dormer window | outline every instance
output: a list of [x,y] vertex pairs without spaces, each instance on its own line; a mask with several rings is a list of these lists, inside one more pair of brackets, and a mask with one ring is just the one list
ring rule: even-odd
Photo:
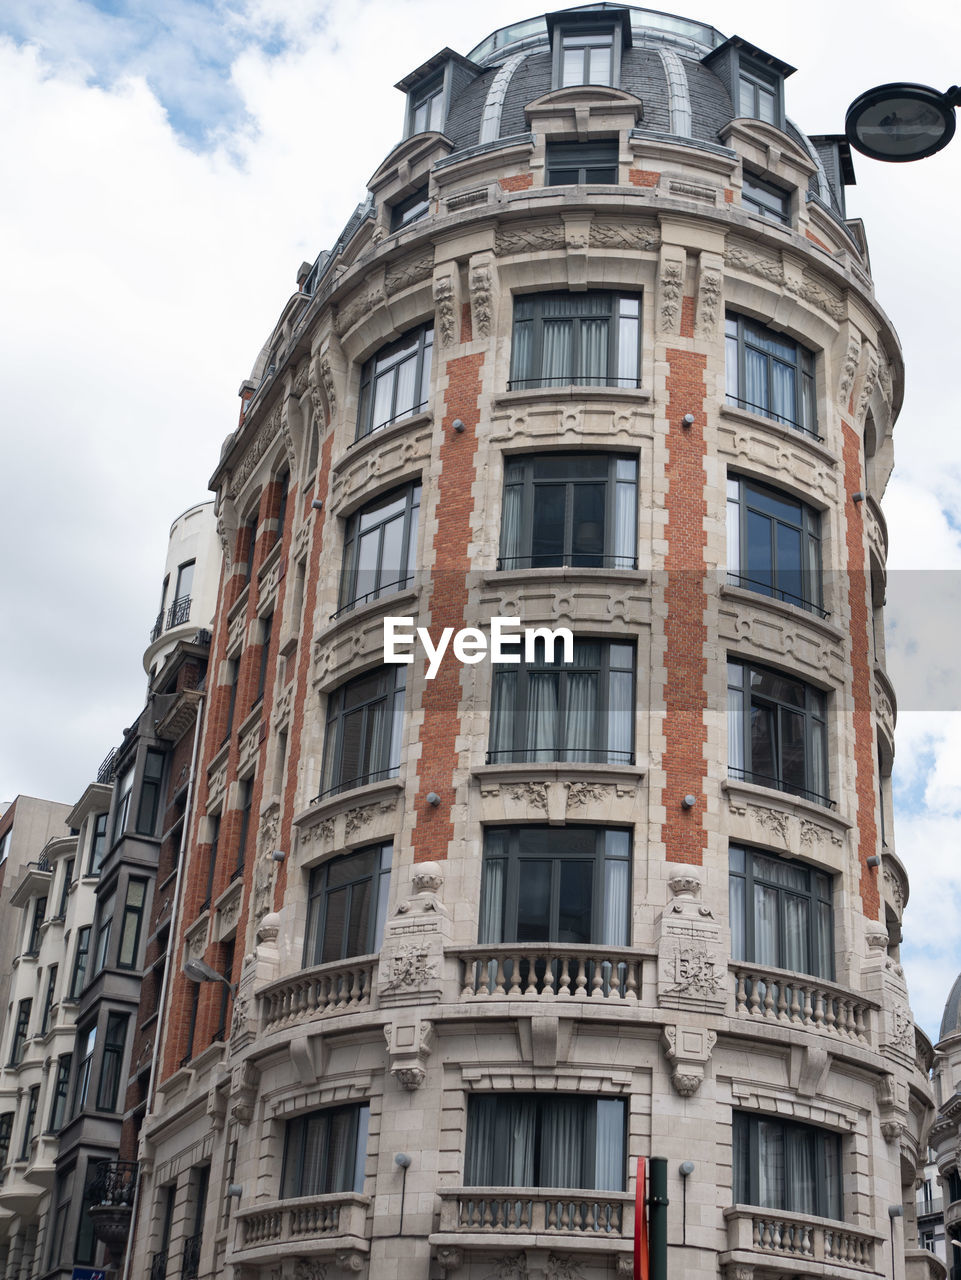
[[410,136],[424,132],[441,131],[443,126],[444,79],[442,75],[410,95]]
[[713,71],[725,85],[729,92],[736,117],[755,119],[769,124],[781,130],[785,128],[783,81],[794,72],[794,67],[737,36],[732,36],[702,59],[703,64]]
[[609,29],[605,31],[572,31],[563,33],[561,39],[560,64],[560,88],[585,84],[611,85],[613,71],[614,31]]
[[621,55],[623,50],[631,47],[631,30],[628,10],[593,9],[577,11],[568,10],[546,16],[553,55],[552,88],[560,89],[586,85],[619,87]]
[[738,114],[743,117],[749,117],[776,125],[779,123],[778,100],[778,84],[777,80],[742,60],[739,72],[738,85]]
[[428,132],[443,132],[450,103],[475,77],[481,74],[482,68],[448,48],[444,48],[397,83],[395,87],[407,95],[407,106],[405,138]]
[[582,143],[548,142],[546,148],[546,185],[550,186],[582,184],[616,184],[618,180],[618,143],[616,139]]

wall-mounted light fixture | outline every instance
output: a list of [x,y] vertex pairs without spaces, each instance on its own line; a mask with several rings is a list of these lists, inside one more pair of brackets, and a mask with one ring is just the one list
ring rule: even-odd
[[319,511],[323,510],[324,504],[323,500],[315,498],[311,502],[311,508],[315,510]]
[[691,413],[686,413],[682,419],[682,426],[689,428],[693,426],[695,422],[695,416]]
[[271,854],[271,859],[275,862],[279,863],[285,861],[286,854],[284,850],[274,849]]
[[879,855],[870,855],[866,860],[867,867],[878,868],[881,864],[881,859]]
[[855,503],[859,503],[864,501],[866,494],[862,491],[856,491],[851,495],[852,499]]
[[696,804],[696,798],[693,794],[687,793],[682,800],[682,807],[686,810],[692,809]]
[[183,972],[190,981],[197,983],[212,981],[221,982],[229,988],[231,995],[235,996],[237,987],[224,976],[201,959],[191,958],[186,961],[183,966]]
[[243,1188],[240,1184],[232,1183],[228,1185],[226,1194],[228,1198],[233,1198],[240,1199],[243,1193]]
[[459,418],[453,419],[452,428],[457,433],[463,433],[465,430],[465,423]]

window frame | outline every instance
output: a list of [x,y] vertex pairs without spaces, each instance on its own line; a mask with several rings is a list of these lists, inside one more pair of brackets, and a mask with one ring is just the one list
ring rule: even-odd
[[[433,359],[434,323],[432,319],[407,330],[395,340],[382,346],[362,365],[359,388],[357,425],[355,442],[389,426],[427,411],[430,401]],[[399,371],[413,361],[414,366],[414,385],[418,399],[408,408],[397,410]],[[381,422],[374,422],[379,384],[381,379],[390,379],[390,415]]]
[[57,1059],[57,1071],[53,1086],[48,1127],[48,1132],[58,1133],[64,1124],[69,1096],[69,1087],[73,1056],[72,1051],[64,1054],[60,1054]]
[[32,1013],[33,997],[29,997],[20,999],[17,1005],[17,1012],[14,1024],[8,1066],[14,1068],[20,1065],[26,1043],[29,1038],[29,1026]]
[[245,864],[247,847],[249,839],[250,817],[253,800],[254,778],[252,776],[239,780],[240,791],[237,798],[243,802],[237,806],[241,816],[241,825],[238,839],[235,865],[231,877],[231,882],[241,875]]
[[95,1107],[98,1112],[115,1112],[122,1082],[122,1071],[130,1020],[129,1015],[115,1012],[109,1012],[103,1040]]
[[260,657],[258,671],[258,681],[254,698],[251,704],[251,709],[263,699],[266,687],[274,614],[270,612],[259,619],[261,632]]
[[[307,968],[378,952],[382,942],[389,896],[393,851],[393,841],[384,841],[362,847],[326,861],[310,869],[308,880],[307,909],[303,965]],[[323,959],[330,929],[329,914],[331,896],[346,891],[346,905],[339,955]],[[362,949],[356,952],[349,947],[355,894],[366,885],[370,886],[366,909],[365,937]],[[349,880],[330,885],[331,871],[349,870],[349,864],[373,855],[373,864],[368,872],[358,872]]]
[[[122,916],[117,963],[117,969],[139,970],[138,962],[143,920],[145,916],[149,882],[145,879],[130,878],[127,882]],[[139,904],[131,902],[131,891],[137,888],[142,891],[142,896]],[[133,930],[132,947],[127,946],[130,921],[133,921]],[[129,959],[125,960],[125,954],[129,955]]]
[[391,235],[403,230],[428,216],[430,212],[429,184],[425,182],[406,197],[397,201],[390,206],[390,218],[389,225]]
[[[542,661],[492,664],[492,688],[489,745],[485,763],[550,763],[555,762],[635,765],[636,717],[636,682],[637,650],[634,638],[613,641],[574,637],[574,664]],[[526,746],[532,677],[550,671],[558,674],[555,728],[559,733],[565,731],[571,676],[597,671],[598,698],[593,710],[595,735],[593,747],[574,747],[556,742],[551,746]],[[610,747],[597,745],[604,730],[610,731],[613,677],[629,670],[631,678],[631,695],[626,708],[630,733],[630,748]],[[513,722],[512,745],[508,747],[493,747],[499,739],[499,691],[503,685],[502,705],[510,708]],[[600,663],[591,667],[577,665],[578,648],[594,644],[600,647]],[[617,648],[630,649],[631,667],[611,665],[612,651]],[[538,652],[545,654],[544,641],[538,641]],[[512,696],[509,676],[516,673]]]
[[115,843],[125,832],[128,820],[134,781],[135,769],[135,764],[131,763],[120,777],[118,781],[111,844]]
[[88,1097],[98,1036],[98,1027],[96,1021],[83,1029],[77,1029],[77,1071],[74,1088],[73,1116],[77,1115],[86,1108]]
[[[370,1104],[364,1102],[318,1109],[290,1119],[285,1124],[279,1199],[284,1199],[363,1191],[369,1131]],[[305,1154],[312,1124],[326,1121],[326,1131],[321,1139],[323,1153],[316,1163],[319,1176],[316,1184],[305,1185]],[[339,1169],[333,1164],[330,1137],[330,1122],[342,1118],[348,1122],[350,1132],[345,1143],[343,1165]],[[291,1161],[296,1162],[296,1169],[291,1168]],[[347,1155],[348,1147],[352,1147],[352,1154]]]
[[96,937],[94,955],[94,966],[93,976],[96,976],[108,967],[108,957],[111,937],[113,918],[116,906],[116,888],[107,897],[98,904]]
[[[758,888],[776,894],[778,959],[772,967],[834,982],[835,978],[834,878],[830,872],[797,859],[786,859],[763,850],[731,842],[729,846],[729,918],[732,959],[742,964],[767,966],[769,962],[757,960],[757,924]],[[787,962],[788,930],[787,909],[790,898],[802,899],[808,904],[806,942],[812,965],[810,970],[799,970]],[[773,861],[807,876],[807,887],[789,886],[764,876],[764,861]],[[744,932],[742,938],[734,925],[739,913],[743,922]],[[743,885],[740,914],[735,908],[735,897]],[[827,941],[823,948],[820,933],[823,925]],[[822,953],[827,961],[826,967],[818,963]]]
[[[323,787],[316,800],[398,776],[403,744],[406,691],[406,664],[389,664],[367,670],[331,690],[328,696],[325,730],[324,756],[321,775]],[[386,713],[390,728],[384,735],[380,759],[368,762],[380,766],[348,778],[342,776],[346,760],[343,750],[344,727],[348,716],[363,712],[357,752],[358,764],[371,750],[372,709],[383,703],[388,705]],[[382,682],[376,693],[351,706],[346,705],[349,692],[376,674]]]
[[290,467],[286,466],[275,478],[275,482],[280,486],[275,531],[275,544],[282,542],[287,514],[291,476]]
[[791,192],[745,169],[742,174],[741,205],[757,216],[790,227],[792,222],[791,209],[792,198]]
[[[619,144],[617,139],[597,138],[586,142],[552,141],[548,139],[545,149],[545,187],[580,185],[617,185],[619,180]],[[575,172],[576,176],[572,178],[561,176]],[[596,176],[600,170],[605,171],[605,176]]]
[[145,753],[141,781],[136,826],[136,833],[140,835],[155,836],[157,821],[160,814],[165,769],[166,753],[156,748],[148,748]]
[[[725,403],[768,419],[819,441],[825,439],[817,431],[817,392],[814,353],[792,338],[740,313],[728,311],[725,318]],[[749,350],[765,362],[764,391],[766,405],[747,400],[747,354]],[[777,366],[792,370],[794,375],[792,418],[776,410],[775,370]],[[759,344],[765,341],[779,343],[793,348],[793,360],[766,350]],[[736,386],[731,389],[732,376]]]
[[[638,389],[642,387],[643,351],[643,296],[641,292],[598,290],[579,292],[554,290],[514,295],[509,390],[568,388],[572,386]],[[545,326],[566,321],[572,323],[571,358],[572,367],[569,372],[553,375],[545,373]],[[582,363],[584,326],[600,319],[607,320],[606,369],[604,373],[583,373]],[[580,314],[550,314],[551,305],[562,299],[581,306]],[[623,364],[631,363],[636,376],[620,373],[622,363],[622,328],[624,332]],[[591,303],[606,301],[607,309],[591,310]],[[632,350],[630,330],[636,327],[636,347]],[[531,327],[528,338],[521,326]]]
[[33,910],[27,946],[24,955],[34,957],[39,954],[42,926],[45,922],[48,899],[46,894],[33,899]]
[[[561,23],[553,30],[552,89],[585,87],[619,88],[622,51],[622,30],[620,22],[609,22],[598,21],[589,23]],[[580,47],[579,42],[599,36],[610,37],[605,47],[610,49],[609,75],[603,79],[590,79],[589,67],[593,60],[586,49],[603,47],[596,43],[586,47],[581,59],[581,74],[578,78],[568,79],[566,53]]]
[[55,1004],[55,991],[59,968],[59,964],[51,964],[48,968],[48,977],[40,1030],[41,1037],[46,1035],[49,1029],[50,1017]]
[[33,1139],[39,1105],[40,1091],[41,1087],[39,1083],[29,1087],[28,1094],[28,1106],[26,1112],[19,1159],[22,1162],[27,1162],[30,1157],[30,1149]]
[[86,974],[89,963],[90,949],[90,942],[92,934],[92,925],[86,925],[78,928],[76,949],[74,955],[74,962],[69,991],[71,1000],[78,999],[83,990],[86,983]]
[[[783,75],[762,66],[741,51],[738,55],[734,82],[737,96],[736,118],[754,119],[783,130],[784,124],[783,89]],[[772,105],[772,119],[767,119],[760,109],[762,95],[769,95]],[[744,112],[745,90],[751,95],[750,111]]]
[[92,834],[88,872],[92,876],[99,876],[106,851],[109,812],[104,812],[95,816]]
[[[793,676],[743,658],[732,656],[728,660],[728,776],[813,801],[828,808],[836,808],[836,802],[826,791],[829,784],[827,693]],[[784,774],[784,740],[782,711],[803,716],[805,786],[785,782]],[[752,735],[753,712],[759,707],[776,712],[772,742],[776,773],[772,776],[759,773],[753,768]],[[750,677],[754,674],[794,684],[803,692],[803,707],[768,693],[753,693]],[[737,694],[740,694],[740,736],[738,741],[735,722]],[[739,746],[740,765],[731,762],[732,748]],[[735,680],[733,668],[739,668],[742,673],[740,681]],[[818,753],[823,776],[817,778],[817,761]]]
[[[505,458],[498,571],[536,568],[577,567],[637,570],[637,528],[639,460],[636,454],[583,452],[514,454]],[[574,550],[574,511],[577,486],[595,486],[604,484],[604,551],[599,554]],[[535,555],[533,551],[538,491],[562,487],[564,491],[564,545],[558,558],[547,552]],[[633,545],[632,555],[616,551],[618,502],[621,485],[633,490],[633,513],[628,519]],[[521,490],[516,500],[519,505],[517,546],[531,549],[529,554],[509,554],[509,520],[515,500],[509,491],[514,488]],[[538,466],[546,461],[555,463],[566,459],[571,463],[568,476],[537,476]],[[585,474],[585,467],[603,459],[607,464],[607,474],[603,478]],[[621,462],[633,466],[634,478],[617,475]],[[601,565],[589,563],[599,558]]]
[[9,1163],[9,1153],[12,1140],[12,1135],[15,1111],[0,1112],[0,1177],[5,1166]]
[[[423,133],[435,132],[442,133],[445,125],[448,106],[447,101],[447,70],[446,66],[437,74],[428,76],[409,91],[405,137],[410,138]],[[418,114],[425,104],[429,104],[422,126],[418,126]]]
[[[734,1110],[732,1114],[732,1153],[735,1202],[793,1214],[809,1213],[838,1222],[844,1222],[843,1167],[840,1135],[817,1126],[762,1113],[750,1113]],[[794,1163],[787,1158],[783,1159],[781,1173],[783,1181],[774,1198],[782,1203],[763,1204],[760,1183],[760,1127],[763,1123],[781,1132],[782,1146],[786,1158],[788,1146],[804,1140],[812,1143],[815,1167],[813,1186],[815,1204],[813,1209],[795,1208],[798,1198],[791,1171]],[[834,1177],[835,1197],[831,1195],[831,1173],[827,1163],[832,1149],[835,1157]]]
[[[823,606],[821,512],[792,494],[740,473],[729,473],[727,483],[727,579],[729,584],[794,605],[823,618],[830,616]],[[769,584],[759,577],[753,577],[750,565],[746,574],[742,569],[751,547],[749,520],[752,513],[768,520],[770,524],[769,550],[771,566]],[[783,565],[778,533],[781,526],[797,531],[799,546],[799,563],[797,567]],[[798,508],[798,521],[793,523],[783,514],[777,515],[760,505],[750,505],[751,496]],[[779,585],[779,579],[790,573],[799,573],[801,589],[807,594],[800,596]]]
[[[387,594],[404,590],[413,582],[418,540],[422,483],[419,478],[383,493],[351,513],[345,521],[343,561],[338,609],[332,616],[332,620],[359,605]],[[382,582],[366,593],[356,594],[359,573],[376,573],[379,580],[385,572],[384,549],[386,532],[398,519],[402,520],[400,559],[407,569],[402,577],[389,582]],[[400,501],[402,494],[405,504],[403,512],[387,516],[361,530],[360,525],[363,517]],[[366,542],[376,531],[378,544],[375,568],[362,570],[360,563]]]
[[60,920],[65,919],[69,896],[72,884],[76,862],[75,856],[64,860],[64,867],[63,878],[57,914],[53,919]]

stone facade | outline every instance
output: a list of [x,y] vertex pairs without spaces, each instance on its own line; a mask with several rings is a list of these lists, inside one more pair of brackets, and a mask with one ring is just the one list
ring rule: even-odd
[[[229,1036],[217,1038],[227,986],[170,973],[155,1091],[140,1136],[141,1181],[132,1276],[512,1278],[593,1280],[632,1273],[636,1157],[669,1159],[671,1269],[684,1277],[914,1276],[913,1189],[932,1112],[926,1042],[914,1026],[897,952],[906,883],[883,812],[896,715],[880,642],[886,536],[880,508],[903,381],[898,339],[875,299],[859,226],[843,221],[843,192],[828,186],[819,149],[788,123],[734,116],[729,75],[778,87],[790,67],[695,23],[647,32],[643,11],[615,11],[621,83],[551,87],[568,16],[483,46],[468,60],[446,50],[405,80],[410,121],[430,120],[386,157],[337,247],[304,271],[243,393],[244,411],[213,478],[226,557],[213,633],[199,774],[174,956],[204,960],[229,983]],[[601,654],[592,731],[578,745],[530,737],[535,694],[504,691],[490,662],[425,664],[383,668],[383,618],[409,616],[433,635],[516,616],[528,627],[566,627]],[[572,534],[569,478],[562,550],[536,563],[539,527],[519,557],[505,510],[515,462],[621,459],[635,486],[613,555],[613,473],[593,529]],[[803,510],[809,553],[804,588],[729,572],[731,484]],[[598,307],[621,362],[600,374],[522,362],[520,300],[562,296]],[[361,591],[352,549],[390,496],[402,504],[414,548],[393,576]],[[731,884],[763,865],[778,884],[801,883],[820,958],[790,963],[792,894],[752,888],[755,924],[731,919]],[[819,1184],[758,1191],[758,1143],[775,1141],[819,1154]],[[372,389],[395,358],[425,363],[432,335],[430,379],[382,422]],[[570,833],[627,849],[627,882],[599,851],[582,855],[592,888],[566,889]],[[559,144],[597,145],[611,173],[555,184]],[[478,1171],[504,1164],[483,1124],[504,1124],[514,1098],[539,1154],[520,1150],[515,1130],[498,1184]],[[517,842],[531,839],[553,878],[543,926],[521,926],[537,895]],[[728,682],[757,672],[784,698],[733,715]],[[296,1155],[338,1123],[348,1137],[322,1168]],[[350,922],[335,936],[334,877],[353,882]],[[777,762],[744,764],[775,714]],[[765,900],[778,902],[779,965],[764,948]],[[495,841],[504,852],[504,917],[493,926]],[[558,1186],[543,1179],[578,1147],[581,1165]],[[772,407],[786,376],[798,392],[794,414]],[[757,211],[757,184],[782,202],[779,218]],[[624,337],[639,314],[639,370]],[[563,1117],[577,1135],[548,1139]],[[402,219],[421,192],[424,216]],[[594,919],[573,921],[590,894]]]

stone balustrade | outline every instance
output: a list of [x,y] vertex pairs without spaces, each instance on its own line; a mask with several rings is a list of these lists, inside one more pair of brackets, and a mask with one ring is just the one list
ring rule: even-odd
[[489,1234],[562,1235],[611,1239],[633,1238],[633,1199],[629,1194],[606,1191],[588,1191],[499,1187],[441,1190],[440,1233]]
[[877,1008],[875,1003],[842,987],[819,978],[737,962],[730,965],[735,980],[734,1009],[736,1015],[775,1021],[833,1035],[867,1047],[874,1044],[873,1018]]
[[237,1250],[269,1249],[285,1245],[337,1239],[340,1246],[346,1237],[362,1241],[367,1235],[366,1223],[369,1198],[349,1191],[332,1194],[291,1199],[260,1206],[237,1214],[238,1233]]
[[723,1211],[727,1222],[728,1250],[742,1257],[751,1253],[758,1264],[761,1260],[760,1255],[780,1261],[790,1259],[805,1263],[819,1263],[818,1274],[845,1274],[835,1268],[867,1274],[876,1273],[876,1259],[880,1265],[882,1237],[878,1233],[856,1228],[846,1224],[812,1216],[738,1205]]
[[592,999],[636,1002],[641,984],[642,957],[633,951],[596,945],[576,946],[557,944],[524,944],[512,943],[464,948],[451,952],[461,964],[461,999],[503,998]]
[[378,957],[371,955],[305,969],[268,985],[257,994],[261,1003],[264,1032],[270,1032],[304,1021],[372,1007],[374,980]]

